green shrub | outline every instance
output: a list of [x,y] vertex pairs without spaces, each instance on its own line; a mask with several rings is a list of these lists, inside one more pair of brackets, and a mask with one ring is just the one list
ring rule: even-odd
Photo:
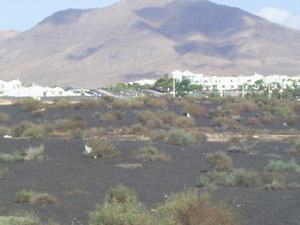
[[122,204],[129,203],[136,203],[137,201],[137,197],[134,190],[123,185],[120,184],[115,187],[109,190],[105,197],[106,202],[111,203],[124,203]]
[[176,113],[172,112],[164,112],[160,114],[160,117],[162,121],[166,124],[172,125],[176,124],[176,119],[177,121],[178,115]]
[[83,130],[87,128],[87,124],[85,120],[84,120],[82,116],[78,115],[73,115],[68,118],[69,119],[64,119],[56,120],[54,125],[51,128],[52,130],[60,132],[66,132],[71,130],[79,129]]
[[10,115],[6,113],[1,113],[0,111],[0,122],[7,122],[11,120],[11,119]]
[[255,143],[251,145],[245,144],[247,143],[243,143],[239,145],[231,144],[227,149],[227,151],[237,153],[250,153],[253,149],[255,147],[256,143]]
[[17,213],[17,215],[15,215],[7,217],[0,217],[0,224],[3,225],[58,225],[57,223],[53,222],[42,222],[39,217],[31,213],[21,213],[23,214]]
[[127,106],[130,108],[136,109],[140,109],[143,105],[144,104],[142,100],[141,99],[133,98],[135,99],[131,99],[127,102]]
[[0,154],[0,162],[3,163],[20,162],[24,162],[25,159],[24,155],[23,155],[19,152],[15,152],[11,154],[1,153]]
[[24,159],[27,160],[42,160],[46,159],[46,156],[44,154],[44,146],[43,144],[37,147],[32,147],[32,146],[25,150],[25,155]]
[[207,136],[204,132],[199,129],[191,131],[191,134],[195,137],[196,141],[200,142],[205,141],[207,140]]
[[156,218],[149,213],[143,206],[143,205],[139,203],[132,202],[127,204],[119,203],[106,203],[102,206],[97,206],[96,210],[90,214],[89,218],[89,224],[92,225],[159,225]]
[[166,100],[165,99],[157,98],[149,98],[146,102],[147,105],[153,107],[163,109],[167,108],[168,104]]
[[168,135],[166,139],[166,142],[170,144],[177,145],[185,146],[190,144],[195,143],[195,139],[193,135],[192,134],[187,132],[183,130],[178,129],[174,129],[170,131],[169,131]]
[[48,205],[53,204],[58,204],[58,202],[57,198],[54,197],[47,193],[37,193],[39,194],[35,194],[29,199],[29,203],[32,204]]
[[44,127],[32,123],[28,121],[23,121],[18,125],[14,125],[11,130],[11,133],[13,137],[23,137],[28,138],[41,139],[39,140],[45,139],[46,135],[46,132]]
[[86,98],[82,99],[80,103],[75,104],[75,108],[78,109],[82,109],[95,108],[100,106],[101,105],[101,101],[98,99],[97,99]]
[[258,173],[240,168],[240,169],[233,170],[232,172],[226,172],[214,170],[210,172],[208,172],[205,176],[201,176],[198,184],[201,186],[208,187],[222,186],[235,187],[254,187],[258,186],[261,182],[261,179]]
[[234,177],[232,173],[223,172],[219,172],[215,170],[209,172],[204,176],[202,176],[200,177],[198,185],[205,187],[224,186],[234,186],[235,184],[235,182]]
[[9,128],[4,126],[0,126],[0,135],[10,134],[8,133],[10,133],[10,129]]
[[7,168],[0,168],[0,180],[1,180],[5,179],[7,174],[8,174],[9,169]]
[[139,159],[147,160],[151,161],[166,162],[170,161],[171,159],[172,158],[168,155],[164,153],[160,153],[158,149],[153,146],[146,146],[142,148],[141,148],[139,152],[137,153],[136,158]]
[[122,100],[120,99],[114,98],[113,102],[111,103],[113,108],[117,108],[119,109],[123,108],[127,106],[127,104],[126,100]]
[[260,177],[259,176],[256,172],[244,170],[245,169],[237,169],[236,171],[235,169],[233,176],[234,176],[234,180],[235,186],[248,187],[254,187],[258,185],[260,181]]
[[89,158],[116,158],[120,156],[121,154],[116,148],[113,144],[105,140],[91,140],[87,145],[93,150],[90,152],[85,152],[85,156]]
[[248,118],[246,123],[249,125],[255,125],[256,126],[260,124],[260,122],[257,118],[253,117],[249,117],[251,118]]
[[152,131],[150,135],[152,141],[157,142],[164,142],[166,139],[168,135],[167,131],[163,130],[154,130],[156,131]]
[[289,153],[294,154],[300,154],[300,139],[299,137],[292,140],[292,146],[287,150],[285,150]]
[[300,172],[300,167],[295,160],[296,159],[292,159],[288,162],[285,162],[281,160],[271,160],[265,168],[266,171],[270,172],[283,171],[287,171]]
[[263,118],[262,120],[263,124],[268,125],[275,125],[279,124],[280,120],[279,122],[278,118],[269,113],[265,113]]
[[212,153],[208,153],[206,156],[206,158],[211,165],[218,171],[223,171],[228,172],[233,170],[233,165],[231,157],[226,154],[226,153],[222,151],[217,151],[219,152]]
[[149,128],[145,127],[140,124],[134,124],[134,125],[128,128],[123,128],[121,132],[122,134],[131,135],[145,135],[145,136],[149,135],[150,131],[149,132]]
[[31,112],[37,110],[39,110],[44,107],[44,105],[42,101],[31,98],[26,98],[26,99],[22,101],[21,106],[22,104],[22,110],[24,111]]
[[216,117],[212,119],[212,122],[214,126],[226,128],[237,128],[238,126],[238,125],[237,121],[229,117]]
[[102,114],[100,118],[102,121],[107,122],[113,123],[114,122],[118,120],[122,120],[125,116],[125,113],[124,113],[120,111],[112,111],[105,114]]
[[199,195],[196,191],[189,190],[181,193],[172,195],[167,199],[165,204],[158,208],[157,212],[162,219],[161,224],[176,225],[197,225],[201,224],[206,225],[237,225],[238,221],[236,216],[233,212],[231,208],[223,203],[217,203],[212,201],[210,197],[207,193]]
[[53,102],[54,105],[53,105],[55,109],[62,109],[64,110],[73,108],[73,106],[70,101],[64,98],[57,98],[59,99],[55,99]]
[[285,180],[283,175],[279,173],[269,172],[263,174],[263,183],[266,184],[272,184],[274,182],[282,184],[286,183],[285,182]]
[[201,117],[205,115],[206,113],[206,109],[203,107],[199,105],[195,104],[190,104],[185,107],[185,111],[191,115],[191,116],[196,117]]
[[30,190],[29,191],[27,190],[22,190],[18,192],[15,195],[15,202],[20,203],[29,203],[30,199],[36,194],[34,191]]
[[94,118],[101,118],[102,114],[103,113],[97,112],[96,111],[93,115]]
[[182,128],[187,128],[194,127],[195,125],[195,120],[192,118],[188,118],[184,116],[181,116],[177,117],[177,118],[175,122],[177,127]]

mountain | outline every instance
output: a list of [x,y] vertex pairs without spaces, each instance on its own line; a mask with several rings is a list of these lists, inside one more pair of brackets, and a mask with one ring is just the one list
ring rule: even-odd
[[114,83],[161,76],[175,69],[188,70],[197,73],[230,75],[251,74],[257,72],[266,74],[275,73],[290,75],[298,75],[300,70],[300,32],[265,20],[240,9],[217,4],[204,0],[122,0],[116,4],[106,8],[83,10],[71,9],[55,13],[42,21],[34,27],[13,37],[0,42],[0,79],[9,80],[18,77],[26,83],[34,82],[44,85],[78,86],[83,87],[99,87]]
[[0,31],[0,42],[2,42],[19,34],[20,33],[21,33],[20,31],[12,30],[8,30],[6,31]]

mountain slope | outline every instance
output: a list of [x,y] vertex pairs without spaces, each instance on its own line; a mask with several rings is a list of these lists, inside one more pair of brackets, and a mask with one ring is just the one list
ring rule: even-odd
[[56,84],[89,87],[98,87],[113,83],[139,79],[168,73],[174,69],[179,69],[208,74],[250,74],[255,72],[268,73],[281,73],[289,75],[298,75],[300,70],[300,32],[269,22],[239,9],[215,4],[205,0],[123,0],[110,7],[101,9],[79,10],[72,9],[58,12],[47,18],[30,30],[4,41],[0,42],[0,79],[7,80],[17,77],[26,82],[34,82],[50,85]]

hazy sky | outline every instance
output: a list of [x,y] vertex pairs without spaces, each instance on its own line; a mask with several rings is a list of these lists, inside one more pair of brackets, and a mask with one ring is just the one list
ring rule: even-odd
[[[14,29],[23,31],[29,29],[48,16],[55,12],[69,8],[76,8],[80,9],[100,7],[104,7],[117,2],[119,0],[46,0],[42,1],[34,0],[0,0],[0,30],[7,30]],[[263,17],[271,21],[283,24],[290,27],[300,30],[300,4],[299,0],[211,0],[215,3],[238,7],[252,13]],[[144,2],[148,0],[140,0]]]

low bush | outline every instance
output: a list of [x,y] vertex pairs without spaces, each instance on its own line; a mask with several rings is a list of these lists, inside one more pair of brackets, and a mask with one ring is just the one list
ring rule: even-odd
[[285,180],[283,175],[279,173],[269,172],[263,174],[263,183],[268,184],[272,184],[274,182],[282,184],[286,183],[285,182]]
[[21,162],[23,162],[25,161],[25,157],[19,152],[17,151],[11,154],[4,153],[0,153],[0,162],[3,163]]
[[260,122],[257,118],[253,117],[249,117],[251,118],[248,118],[246,124],[247,122],[247,126],[248,125],[256,126],[260,124]]
[[11,120],[11,119],[10,115],[6,113],[1,113],[0,111],[0,122],[7,122]]
[[27,98],[21,102],[21,106],[23,111],[31,112],[33,111],[42,109],[44,106],[43,102],[42,101],[31,98]]
[[53,103],[53,107],[56,109],[60,109],[64,110],[73,108],[73,107],[72,103],[68,100],[64,98],[56,98],[58,99],[54,99]]
[[231,207],[222,203],[213,202],[207,193],[199,195],[195,190],[188,190],[181,193],[172,195],[167,199],[165,203],[156,209],[151,213],[145,209],[141,203],[133,201],[123,203],[118,201],[114,201],[112,202],[106,201],[103,206],[97,206],[95,211],[90,214],[90,225],[167,225],[197,225],[201,224],[206,225],[235,225],[239,224],[236,216]]
[[134,125],[128,128],[123,128],[121,132],[121,134],[130,135],[144,135],[146,136],[150,134],[149,128],[145,127],[140,124],[134,124]]
[[174,225],[197,225],[201,224],[210,225],[235,225],[239,224],[236,216],[231,208],[223,203],[217,203],[212,201],[209,194],[205,193],[200,195],[196,191],[188,190],[181,193],[172,195],[167,199],[165,204],[158,208],[157,213],[162,219],[161,224]]
[[136,154],[136,158],[139,159],[152,161],[162,162],[166,162],[171,161],[171,157],[168,155],[164,153],[160,153],[158,149],[153,146],[146,146],[142,148],[141,148],[139,152]]
[[229,117],[216,117],[212,119],[212,122],[214,126],[225,128],[229,128],[233,129],[234,128],[238,128],[238,124],[237,121]]
[[242,169],[238,169],[233,172],[234,182],[235,186],[248,187],[256,187],[260,182],[260,178],[258,174],[258,173],[255,172]]
[[77,129],[77,128],[83,130],[87,128],[87,124],[83,117],[79,115],[73,115],[68,118],[69,119],[64,119],[56,120],[54,125],[51,128],[52,131],[65,132],[71,131]]
[[149,98],[146,102],[147,106],[153,107],[161,109],[163,109],[167,108],[168,104],[166,100],[161,98]]
[[256,143],[255,143],[251,145],[244,143],[243,143],[239,145],[233,144],[231,144],[227,149],[227,151],[235,153],[250,153],[253,149],[255,147]]
[[122,120],[125,116],[125,113],[120,111],[112,111],[101,115],[100,118],[102,121],[107,122],[113,123],[114,122],[118,120]]
[[133,203],[137,202],[137,197],[134,190],[123,185],[120,184],[115,187],[109,190],[106,195],[105,197],[105,201],[109,203]]
[[20,190],[22,191],[18,191],[15,195],[15,202],[20,203],[29,203],[30,199],[36,194],[34,191],[30,190]]
[[233,165],[231,157],[226,154],[226,153],[222,151],[217,151],[219,152],[212,153],[208,153],[206,156],[206,158],[211,165],[218,171],[221,171],[228,172],[233,170]]
[[177,127],[182,128],[186,128],[195,127],[195,120],[192,118],[188,118],[184,116],[179,116],[181,117],[177,117],[176,122],[175,122]]
[[25,158],[23,159],[28,160],[42,160],[46,159],[46,156],[44,154],[44,149],[45,149],[43,144],[37,147],[32,147],[32,146],[25,150]]
[[300,167],[294,159],[289,160],[291,161],[285,162],[281,160],[271,160],[268,164],[264,169],[269,172],[284,171],[300,172]]
[[166,140],[167,143],[175,145],[179,145],[183,146],[193,144],[191,143],[195,143],[195,137],[190,133],[183,130],[178,129],[174,129],[170,131],[169,130]]
[[6,135],[10,133],[10,129],[9,128],[4,126],[0,126],[0,135]]
[[57,198],[54,197],[47,193],[37,193],[39,194],[35,194],[30,198],[29,203],[32,204],[48,205],[51,204],[58,204],[58,202]]
[[164,112],[160,114],[160,117],[161,119],[165,124],[172,125],[176,124],[176,119],[177,121],[178,115],[176,113],[172,112]]
[[8,217],[0,217],[0,224],[3,225],[59,225],[59,224],[52,220],[48,221],[43,220],[43,221],[37,216],[31,213],[26,213],[28,212],[19,213],[20,212],[16,213],[13,213],[15,214]]
[[13,137],[17,137],[32,138],[41,140],[45,139],[46,135],[46,132],[44,127],[39,125],[34,124],[28,121],[23,121],[18,125],[14,125],[11,130],[11,133]]
[[9,169],[7,168],[0,168],[0,180],[1,180],[5,179],[7,174],[8,174]]
[[195,138],[197,142],[207,141],[205,140],[207,140],[207,136],[204,132],[199,129],[191,131],[191,133]]
[[101,100],[97,99],[87,98],[83,99],[82,99],[80,103],[75,104],[74,107],[77,109],[82,109],[95,108],[100,106],[101,104]]
[[95,211],[89,215],[89,224],[92,225],[159,225],[156,218],[149,212],[145,209],[143,205],[140,203],[131,202],[126,204],[120,203],[106,203],[102,206],[97,206]]
[[195,104],[190,104],[185,107],[185,112],[189,113],[191,116],[196,117],[201,117],[205,115],[206,113],[206,109],[203,107],[199,105]]
[[127,106],[127,102],[126,100],[122,100],[120,99],[114,98],[113,102],[111,104],[113,108],[115,108],[119,109],[123,108]]
[[200,178],[198,185],[206,187],[224,186],[231,187],[245,187],[245,188],[258,186],[261,182],[261,179],[258,173],[240,168],[240,169],[233,170],[232,172],[226,172],[214,170],[201,177]]
[[127,106],[130,108],[135,109],[140,109],[144,104],[142,100],[137,98],[133,98],[135,99],[131,99],[127,102]]
[[285,151],[291,154],[300,154],[300,139],[299,137],[292,140],[292,146],[287,150]]
[[263,119],[262,118],[262,123],[266,125],[276,125],[280,123],[280,122],[277,117],[276,117],[273,115],[269,113],[265,113]]
[[164,130],[154,130],[156,131],[152,131],[150,135],[151,140],[155,142],[164,142],[166,139],[168,135],[168,132]]
[[105,140],[92,140],[86,145],[91,148],[91,151],[89,152],[85,152],[85,154],[84,155],[89,158],[118,158],[121,154],[116,148],[113,144]]

